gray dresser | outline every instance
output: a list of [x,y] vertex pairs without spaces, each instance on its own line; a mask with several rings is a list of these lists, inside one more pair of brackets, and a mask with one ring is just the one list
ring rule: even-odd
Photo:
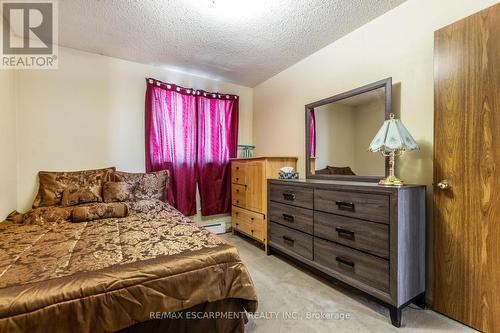
[[268,254],[275,253],[285,255],[302,265],[373,297],[383,304],[389,307],[393,326],[399,327],[401,323],[401,309],[412,301],[420,307],[425,307],[425,186],[407,185],[401,188],[380,186],[374,183],[308,179],[306,180],[268,180],[268,222],[269,243]]

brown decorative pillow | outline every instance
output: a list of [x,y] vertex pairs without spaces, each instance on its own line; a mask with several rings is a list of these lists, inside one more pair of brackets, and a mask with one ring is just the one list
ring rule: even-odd
[[330,174],[337,175],[355,175],[355,174],[350,167],[338,167],[328,166],[327,168],[329,169],[330,173]]
[[84,203],[101,202],[103,201],[101,194],[102,186],[98,185],[91,186],[87,185],[88,186],[76,187],[69,187],[64,190],[62,198],[61,203],[63,207],[72,206]]
[[168,181],[169,175],[167,169],[162,171],[147,173],[131,173],[119,171],[115,171],[115,180],[119,182],[125,182],[133,186],[134,190],[133,194],[134,196],[134,200],[151,199],[155,199],[165,201],[165,196],[168,186]]
[[326,168],[318,170],[315,170],[315,174],[319,175],[321,174],[325,175],[323,174],[331,174],[329,169],[328,168],[327,166]]
[[63,222],[69,220],[71,213],[71,209],[56,207],[42,207],[35,209],[33,209],[24,214],[23,215],[23,224],[35,224],[39,225],[47,223],[56,223]]
[[55,172],[39,171],[39,190],[36,198],[33,204],[33,208],[45,206],[56,206],[61,204],[62,196],[65,189],[69,187],[79,187],[87,185],[93,186],[96,185],[102,186],[104,182],[112,180],[115,169],[113,166],[109,168],[101,169],[70,172]]
[[159,214],[166,212],[182,214],[175,210],[171,205],[166,202],[154,199],[147,199],[143,200],[130,201],[124,203],[129,207],[129,214],[137,213],[135,214],[150,214],[154,215]]
[[98,219],[111,218],[120,218],[128,216],[128,208],[125,204],[121,203],[95,203],[87,205],[84,206],[74,207],[71,214],[71,218],[73,222],[79,222],[90,221]]
[[12,212],[6,217],[5,221],[7,221],[20,224],[24,223],[24,217],[23,219],[24,214],[19,213],[17,210]]
[[125,182],[106,182],[103,186],[103,194],[104,202],[108,203],[113,202],[134,201],[134,187],[132,184]]

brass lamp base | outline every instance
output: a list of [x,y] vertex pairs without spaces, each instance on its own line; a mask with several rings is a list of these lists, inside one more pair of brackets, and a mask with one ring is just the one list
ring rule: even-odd
[[404,182],[400,179],[393,175],[381,180],[379,183],[380,185],[389,186],[403,186],[404,184]]
[[398,187],[404,185],[404,182],[402,180],[395,176],[394,172],[395,166],[395,153],[396,152],[392,151],[388,154],[390,155],[384,155],[389,157],[389,175],[387,178],[380,180],[379,185],[388,186],[394,186]]

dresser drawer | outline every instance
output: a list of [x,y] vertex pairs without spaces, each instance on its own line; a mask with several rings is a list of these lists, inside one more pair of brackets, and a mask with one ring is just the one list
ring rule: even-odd
[[382,194],[373,194],[354,192],[349,192],[329,190],[321,190],[315,190],[314,199],[314,204],[315,210],[323,211],[351,217],[359,218],[382,223],[389,223],[389,196]]
[[256,227],[256,228],[259,227],[263,226],[264,222],[264,215],[262,214],[253,212],[248,210],[233,206],[232,209],[232,217],[252,225]]
[[232,184],[232,205],[233,205],[241,207],[246,207],[247,201],[247,189],[246,185]]
[[253,238],[262,242],[264,241],[264,231],[262,227],[256,228],[251,225],[247,223],[236,220],[232,223],[232,227],[237,231],[245,234]]
[[247,185],[247,164],[243,162],[231,162],[231,175],[232,183],[244,185]]
[[270,222],[270,232],[269,241],[279,246],[295,253],[307,259],[312,260],[313,258],[313,238],[312,236],[296,230],[280,225],[276,223]]
[[232,227],[241,232],[261,241],[265,240],[264,239],[265,232],[264,215],[256,213],[243,209],[233,206],[232,209]]
[[313,189],[296,186],[270,184],[270,200],[273,201],[283,203],[300,207],[312,209],[313,207]]
[[387,259],[389,255],[389,225],[377,223],[321,212],[316,211],[314,214],[314,236],[320,237],[326,239],[352,247]]
[[295,229],[311,234],[313,233],[313,211],[308,209],[287,205],[275,202],[271,202],[269,209],[269,217],[270,221],[282,224]]
[[314,261],[318,264],[337,273],[357,280],[369,286],[384,292],[389,292],[389,262],[387,261],[335,243],[317,238],[314,238]]

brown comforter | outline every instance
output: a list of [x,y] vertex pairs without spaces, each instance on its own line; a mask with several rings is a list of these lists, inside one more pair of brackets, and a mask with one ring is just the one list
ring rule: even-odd
[[144,200],[129,204],[130,216],[123,218],[112,218],[80,223],[63,222],[30,225],[11,222],[0,223],[0,332],[113,332],[150,319],[152,312],[171,312],[190,308],[196,305],[231,298],[240,299],[245,309],[250,312],[256,311],[257,300],[252,281],[236,249],[220,238],[198,227],[164,202]]

